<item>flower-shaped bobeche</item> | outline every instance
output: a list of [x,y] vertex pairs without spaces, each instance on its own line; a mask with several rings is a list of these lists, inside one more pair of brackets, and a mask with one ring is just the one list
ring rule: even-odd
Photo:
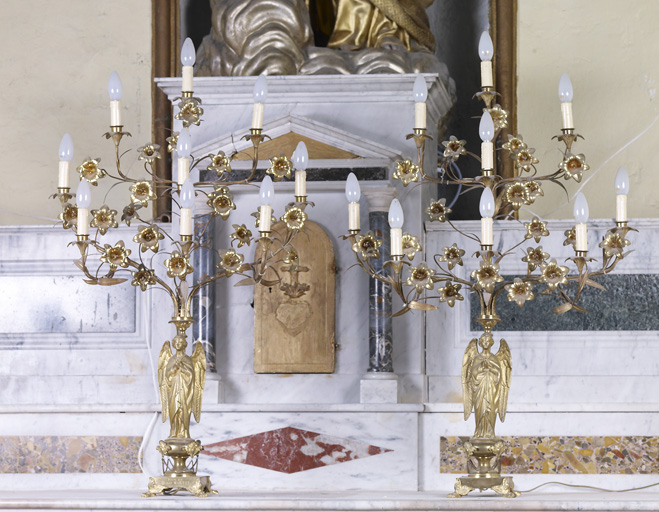
[[522,259],[522,261],[527,263],[528,268],[528,272],[530,273],[540,266],[548,259],[550,255],[548,253],[544,252],[542,246],[539,246],[535,248],[528,248],[527,251]]
[[233,197],[228,188],[223,186],[224,187],[217,187],[209,194],[207,203],[212,209],[211,215],[215,216],[219,216],[226,220],[229,216],[232,210],[237,209],[233,201]]
[[133,237],[133,241],[140,244],[140,249],[143,253],[149,250],[153,251],[155,254],[159,249],[159,241],[164,239],[164,235],[156,224],[138,226],[138,233]]
[[91,211],[92,219],[90,226],[93,227],[98,228],[100,234],[105,235],[109,229],[119,227],[115,217],[118,211],[110,209],[107,205],[103,205],[100,209]]
[[448,269],[451,270],[457,265],[463,266],[463,262],[462,258],[466,251],[459,248],[455,242],[449,247],[442,247],[443,254],[438,256],[438,261],[446,262],[448,265]]
[[448,141],[443,141],[442,144],[445,148],[443,154],[444,158],[453,160],[454,161],[458,160],[459,156],[466,155],[466,147],[465,149],[466,141],[464,140],[458,140],[456,136],[451,135]]
[[157,144],[149,143],[137,149],[139,155],[137,160],[143,160],[150,164],[154,162],[156,158],[157,159],[161,158],[159,151],[160,146]]
[[98,180],[102,178],[106,175],[106,171],[98,166],[101,160],[102,159],[98,158],[93,159],[89,157],[85,159],[81,165],[77,167],[77,171],[80,175],[80,180],[84,179],[88,181],[91,185],[96,186],[98,185]]
[[171,278],[175,278],[183,279],[187,275],[193,272],[193,269],[189,262],[188,256],[184,255],[178,251],[174,251],[169,259],[165,260],[165,265],[167,269],[167,275]]
[[142,208],[142,204],[136,204],[132,203],[124,207],[123,210],[121,220],[126,223],[129,227],[131,222],[137,215],[137,211]]
[[395,164],[395,168],[394,172],[392,176],[395,179],[400,179],[405,187],[412,182],[417,182],[419,179],[419,174],[420,170],[419,166],[413,163],[409,158],[405,160],[397,161]]
[[523,307],[524,303],[529,300],[533,300],[534,296],[533,291],[532,293],[533,286],[531,282],[525,282],[520,278],[515,278],[513,283],[509,284],[504,287],[507,292],[507,301],[516,302],[520,308]]
[[419,241],[419,238],[408,233],[404,233],[402,237],[402,247],[404,256],[407,256],[410,261],[413,260],[417,252],[421,252],[422,248]]
[[[507,136],[508,141],[501,146],[512,153],[516,153],[519,151],[528,147],[526,143],[523,141],[523,137],[519,134],[514,136],[509,134]],[[511,154],[511,158],[513,157]]]
[[124,268],[128,267],[128,257],[131,253],[131,249],[126,249],[123,241],[120,240],[113,246],[105,244],[103,253],[100,258],[101,261],[109,264],[111,270],[113,271],[120,267]]
[[605,258],[618,257],[622,257],[624,252],[624,248],[630,245],[630,241],[625,238],[619,231],[608,231],[603,240],[598,246],[603,249]]
[[130,186],[131,198],[132,203],[136,204],[140,204],[143,206],[147,206],[149,201],[156,199],[156,195],[154,191],[152,183],[148,181],[142,181],[134,183]]
[[564,232],[565,239],[562,246],[566,246],[571,245],[576,248],[576,230],[573,226],[573,228],[569,229]]
[[170,153],[176,151],[178,142],[179,132],[173,132],[171,136],[166,138],[167,146],[167,151]]
[[446,207],[446,198],[441,198],[438,200],[432,201],[429,206],[425,211],[429,216],[430,221],[445,222],[448,214],[450,214],[452,210]]
[[541,237],[550,235],[548,229],[547,231],[546,222],[540,221],[539,217],[534,217],[530,222],[524,223],[524,225],[527,230],[527,232],[524,237],[525,239],[529,239],[533,238],[536,243],[540,242]]
[[514,182],[507,185],[505,189],[505,196],[506,202],[512,206],[514,210],[518,210],[524,205],[529,203],[529,199],[528,192],[527,188],[524,183],[520,182]]
[[499,266],[497,263],[493,263],[487,260],[481,260],[479,269],[472,271],[471,275],[472,279],[476,281],[476,288],[482,289],[489,293],[493,293],[496,283],[504,281],[503,277],[499,273]]
[[178,104],[179,112],[175,115],[175,119],[180,120],[185,128],[187,128],[192,125],[200,125],[202,115],[204,111],[200,106],[200,99],[192,97],[190,98],[182,98]]
[[382,244],[382,240],[376,238],[373,232],[370,231],[364,235],[357,235],[355,243],[351,246],[354,252],[360,254],[363,259],[372,258],[380,258],[380,253],[379,249]]
[[296,206],[291,206],[293,207],[289,207],[281,218],[281,221],[285,222],[288,229],[293,230],[301,230],[304,226],[304,224],[307,218],[307,214],[300,208]]
[[483,109],[483,112],[489,112],[492,118],[494,124],[495,130],[498,130],[506,127],[508,123],[507,120],[508,115],[507,111],[502,108],[499,104],[495,104],[494,106],[488,109]]
[[584,172],[589,170],[589,165],[585,163],[585,157],[583,154],[575,155],[569,152],[568,152],[560,164],[560,168],[565,174],[565,180],[573,179],[577,182],[581,182],[583,173]]
[[224,270],[227,276],[230,276],[235,273],[239,271],[244,259],[243,255],[238,253],[233,249],[219,251],[219,256],[220,260],[217,266],[219,270]]
[[513,158],[516,168],[520,170],[526,171],[530,171],[533,166],[540,162],[534,155],[536,149],[525,147],[514,153],[511,153],[511,157]]
[[540,182],[532,180],[530,181],[525,181],[524,183],[527,193],[529,204],[532,204],[538,196],[544,196],[544,192],[542,189]]
[[239,224],[233,224],[234,232],[230,234],[230,238],[238,242],[237,246],[240,248],[244,245],[248,245],[249,246],[251,242],[252,232],[247,228],[245,224],[237,225]]
[[280,156],[275,156],[270,158],[270,162],[271,166],[266,170],[266,173],[272,175],[275,182],[280,181],[285,178],[290,178],[293,167],[292,161],[285,156],[286,155],[281,154]]
[[428,268],[425,262],[421,262],[418,266],[409,268],[409,276],[405,284],[408,286],[415,287],[417,293],[422,293],[426,289],[433,290],[433,277],[436,271]]
[[450,307],[454,307],[456,300],[461,301],[465,299],[459,292],[461,288],[461,284],[454,284],[449,281],[442,287],[438,288],[439,298],[439,302],[446,302]]
[[147,286],[151,285],[155,285],[157,282],[154,271],[145,267],[144,265],[140,265],[137,271],[132,272],[133,279],[131,283],[132,286],[139,286],[142,291],[146,291]]
[[540,282],[547,284],[549,290],[554,290],[561,285],[568,284],[567,275],[569,271],[568,267],[559,265],[554,258],[549,262],[541,263],[541,275],[539,279]]
[[222,177],[226,173],[231,172],[231,162],[230,158],[226,156],[224,152],[220,151],[215,155],[210,155],[210,163],[207,169],[216,172],[218,177]]

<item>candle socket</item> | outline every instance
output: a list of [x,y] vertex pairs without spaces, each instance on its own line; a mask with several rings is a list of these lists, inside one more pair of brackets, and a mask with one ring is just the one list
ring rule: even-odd
[[57,189],[58,193],[63,194],[68,194],[70,190],[70,187],[58,187]]
[[111,132],[116,133],[122,133],[123,125],[118,125],[116,126],[110,126],[110,128]]
[[79,234],[81,235],[76,235],[76,239],[78,242],[85,241],[89,240],[89,235],[87,234]]
[[395,262],[401,261],[404,257],[404,255],[392,255],[391,257],[393,261],[397,261]]
[[481,244],[481,251],[488,252],[493,250],[493,245],[485,245]]
[[295,201],[298,203],[306,203],[307,201],[307,197],[306,195],[302,196],[295,195]]
[[576,253],[576,257],[581,258],[583,258],[587,257],[588,250],[577,250]]
[[272,232],[273,231],[259,231],[261,238],[267,238],[269,239]]
[[182,91],[181,96],[182,94],[182,98],[189,98],[193,97],[193,91]]
[[427,131],[427,128],[414,128],[412,132],[416,135],[425,135]]
[[193,235],[180,235],[180,240],[183,242],[191,242],[193,239]]
[[616,226],[619,227],[627,227],[628,223],[627,221],[616,221]]
[[482,176],[489,177],[493,176],[494,174],[494,170],[492,169],[482,169]]
[[348,231],[350,235],[356,235],[360,233],[362,231],[359,229],[349,229],[349,231]]

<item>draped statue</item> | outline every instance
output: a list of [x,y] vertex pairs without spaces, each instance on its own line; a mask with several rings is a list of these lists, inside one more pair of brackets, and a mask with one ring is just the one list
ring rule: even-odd
[[[433,0],[210,0],[212,9],[212,30],[202,43],[197,56],[196,74],[200,76],[239,76],[265,74],[325,74],[329,73],[358,74],[387,72],[402,73],[435,72],[448,76],[446,69],[433,54],[435,44],[425,9],[432,4]],[[318,31],[331,29],[326,47],[314,46],[314,28]],[[314,13],[313,24],[309,11]]]

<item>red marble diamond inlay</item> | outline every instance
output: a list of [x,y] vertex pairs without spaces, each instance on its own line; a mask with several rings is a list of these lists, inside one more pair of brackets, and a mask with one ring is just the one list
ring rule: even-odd
[[289,474],[350,461],[392,451],[387,449],[348,439],[335,437],[291,427],[278,429],[207,445],[202,453],[228,460]]

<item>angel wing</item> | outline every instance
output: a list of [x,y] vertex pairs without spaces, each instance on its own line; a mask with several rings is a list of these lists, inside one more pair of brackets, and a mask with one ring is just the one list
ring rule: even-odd
[[207,366],[205,353],[201,343],[198,341],[195,345],[194,351],[191,357],[193,362],[194,374],[193,402],[192,407],[192,411],[197,422],[200,421],[202,399],[205,381],[206,370]]
[[158,382],[160,394],[162,413],[162,421],[165,422],[168,417],[168,389],[166,380],[165,371],[168,362],[172,355],[170,342],[166,340],[161,350],[158,361]]
[[464,419],[467,420],[471,414],[473,406],[472,388],[469,377],[471,367],[473,360],[478,353],[478,343],[476,337],[470,341],[463,357],[462,372],[463,401],[464,405]]
[[501,367],[501,379],[497,390],[496,403],[499,416],[502,422],[505,421],[505,417],[507,409],[507,404],[511,378],[512,364],[511,352],[508,345],[504,339],[500,339],[500,347],[496,355]]

